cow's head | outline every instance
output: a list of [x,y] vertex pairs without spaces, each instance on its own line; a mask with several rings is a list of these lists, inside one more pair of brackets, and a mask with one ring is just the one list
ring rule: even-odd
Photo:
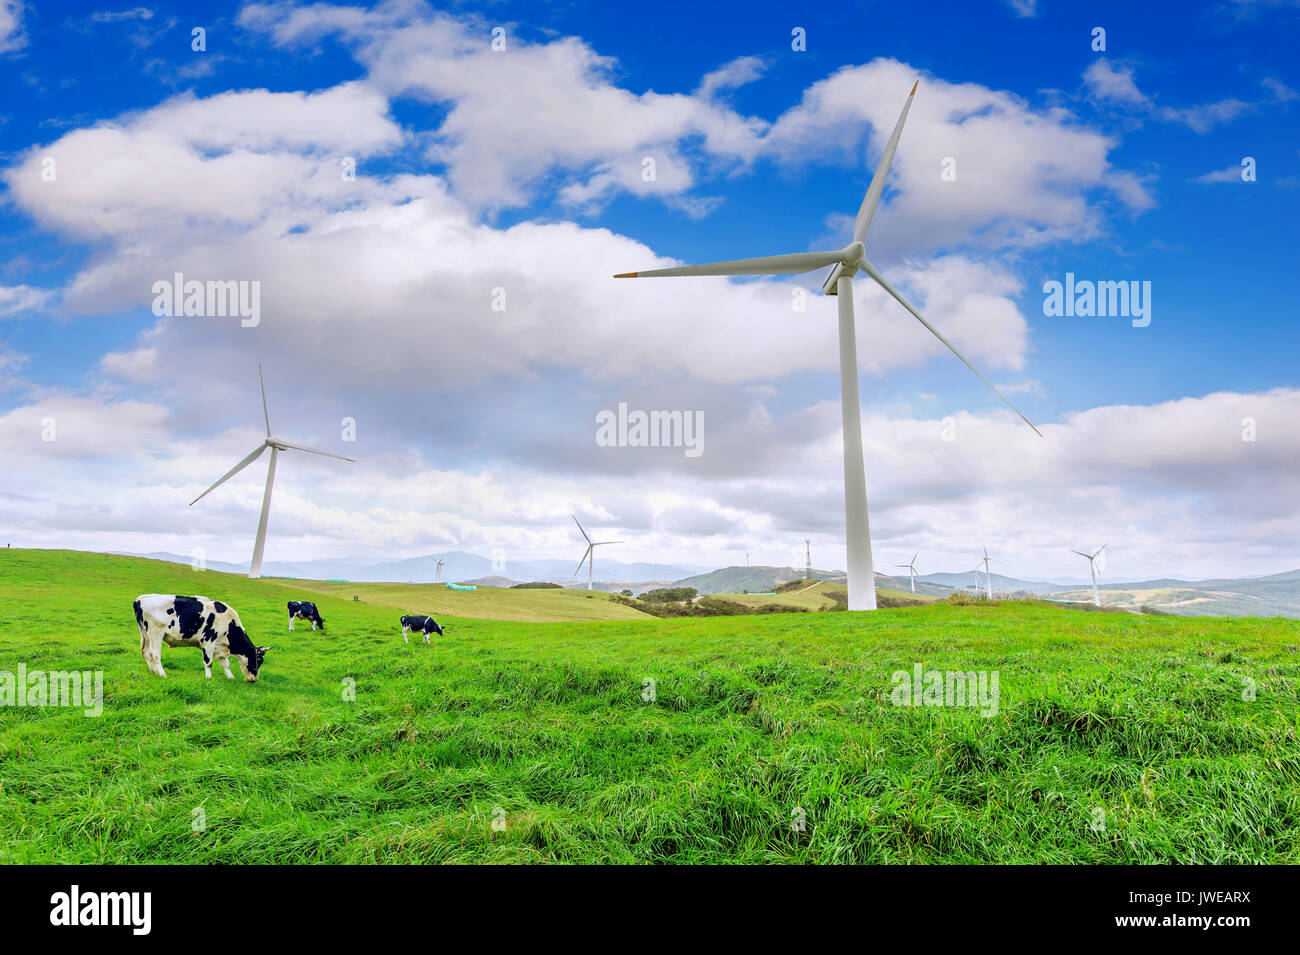
[[316,618],[316,622],[319,626],[322,631],[325,629],[325,622],[317,610]]
[[[241,629],[238,634],[244,639],[237,641],[250,649],[252,653],[231,651],[231,655],[236,659],[247,682],[256,682],[266,653],[272,646],[262,647],[253,646]],[[232,631],[236,628],[232,627]]]
[[430,622],[433,630],[438,633],[438,635],[442,636],[444,632],[442,627],[435,621],[431,618]]

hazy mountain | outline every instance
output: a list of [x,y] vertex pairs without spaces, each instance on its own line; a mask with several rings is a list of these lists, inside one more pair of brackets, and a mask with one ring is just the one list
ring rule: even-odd
[[[580,579],[573,574],[578,561],[566,559],[507,560],[497,561],[461,550],[406,559],[380,558],[330,558],[301,561],[265,561],[262,575],[307,579],[428,583],[435,581],[436,559],[445,561],[439,580],[456,582],[494,576],[516,581],[549,581],[576,585]],[[692,565],[672,565],[641,562],[624,563],[597,555],[596,576],[601,580],[626,586],[627,582],[671,581],[706,569]],[[249,565],[209,560],[205,566],[216,571],[246,574]],[[128,555],[191,564],[194,558],[165,552]],[[585,586],[586,570],[584,566],[580,582]]]

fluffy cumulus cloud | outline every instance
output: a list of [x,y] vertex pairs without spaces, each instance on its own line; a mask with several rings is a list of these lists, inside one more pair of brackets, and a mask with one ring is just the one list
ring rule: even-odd
[[971,83],[952,83],[920,73],[905,63],[882,58],[862,66],[848,67],[809,87],[799,104],[779,117],[765,141],[765,149],[791,164],[808,155],[808,143],[822,143],[855,172],[846,179],[845,214],[854,213],[868,174],[863,167],[863,139],[870,138],[872,155],[880,154],[914,81],[921,81],[891,173],[892,199],[878,214],[872,229],[903,250],[966,242],[999,248],[1030,245],[1052,240],[1096,238],[1104,224],[1095,197],[1111,197],[1136,210],[1148,208],[1152,200],[1133,175],[1113,167],[1107,157],[1115,142],[1078,124],[1063,110],[1036,111],[1017,96]]

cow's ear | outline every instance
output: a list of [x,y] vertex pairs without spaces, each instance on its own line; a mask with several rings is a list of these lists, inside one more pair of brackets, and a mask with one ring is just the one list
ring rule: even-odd
[[262,647],[257,647],[263,654],[273,648],[273,645]]

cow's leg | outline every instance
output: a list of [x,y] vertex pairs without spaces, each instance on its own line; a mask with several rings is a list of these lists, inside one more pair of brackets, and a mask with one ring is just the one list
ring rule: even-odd
[[424,641],[426,645],[431,644],[431,632],[427,630],[424,633]]
[[313,619],[312,623],[311,628],[314,632],[317,628],[316,623]]
[[142,638],[142,653],[146,663],[151,672],[160,677],[166,678],[166,674],[161,664],[161,638],[159,634],[154,633],[151,626],[146,636]]
[[293,632],[295,628],[294,625],[294,617],[291,613],[289,616],[289,625],[288,629]]
[[405,626],[403,626],[402,631],[403,638],[405,643],[409,645],[408,632],[408,628]]
[[206,678],[211,679],[212,675],[211,666],[211,657],[206,646],[201,645],[201,650],[203,657]]
[[223,669],[225,674],[228,679],[235,679],[231,671],[229,661],[229,654],[218,656],[218,660]]

